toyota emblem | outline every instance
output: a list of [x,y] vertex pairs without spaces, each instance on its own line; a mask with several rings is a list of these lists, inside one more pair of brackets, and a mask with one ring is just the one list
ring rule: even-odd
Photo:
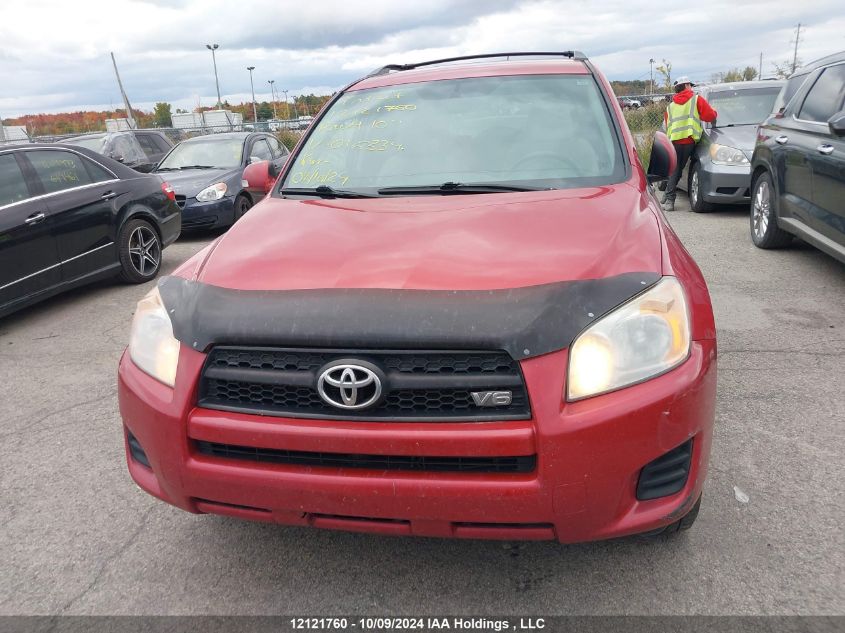
[[370,407],[379,401],[383,391],[382,380],[374,369],[361,364],[343,361],[339,361],[326,366],[319,374],[317,382],[317,390],[321,398],[327,403],[334,407],[347,410],[358,410]]

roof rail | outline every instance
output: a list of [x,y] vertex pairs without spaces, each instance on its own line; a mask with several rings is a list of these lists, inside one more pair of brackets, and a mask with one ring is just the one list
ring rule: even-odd
[[490,58],[513,57],[564,57],[576,60],[588,60],[584,52],[573,50],[568,51],[548,52],[523,52],[495,53],[461,56],[428,61],[411,64],[389,64],[375,70],[368,74],[367,77],[377,76],[385,74],[391,71],[399,71],[412,70],[421,67],[459,61]]

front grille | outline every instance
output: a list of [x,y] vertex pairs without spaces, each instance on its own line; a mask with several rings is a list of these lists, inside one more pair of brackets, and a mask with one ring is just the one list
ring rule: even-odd
[[534,471],[536,463],[536,456],[447,457],[375,455],[313,452],[295,451],[248,447],[197,441],[195,446],[200,454],[216,458],[279,464],[339,468],[351,468],[377,470],[481,473],[525,473]]
[[[229,347],[212,348],[203,370],[197,404],[205,408],[247,412],[277,416],[334,419],[442,421],[461,420],[510,420],[530,418],[530,410],[523,378],[518,364],[506,352],[313,350]],[[384,396],[369,409],[347,410],[332,406],[323,400],[317,391],[317,381],[321,368],[340,359],[369,364],[382,372]],[[477,404],[472,393],[489,391],[511,391],[511,403],[485,408]]]
[[683,488],[687,481],[689,475],[692,452],[692,439],[652,461],[643,468],[639,477],[636,494],[638,500],[643,500],[655,499],[677,493]]

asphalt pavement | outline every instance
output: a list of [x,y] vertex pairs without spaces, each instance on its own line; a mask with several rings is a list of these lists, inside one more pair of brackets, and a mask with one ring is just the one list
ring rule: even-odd
[[[787,250],[761,251],[750,244],[747,209],[736,208],[700,215],[689,212],[685,198],[668,217],[702,268],[713,296],[719,335],[719,389],[715,438],[701,513],[693,529],[673,540],[652,542],[635,538],[579,545],[395,538],[275,526],[181,512],[139,491],[126,472],[116,394],[116,363],[127,341],[134,305],[147,288],[106,283],[73,292],[0,321],[0,614],[796,614],[845,614],[843,518],[845,479],[845,266],[799,241]],[[165,252],[165,274],[212,238],[184,238]]]

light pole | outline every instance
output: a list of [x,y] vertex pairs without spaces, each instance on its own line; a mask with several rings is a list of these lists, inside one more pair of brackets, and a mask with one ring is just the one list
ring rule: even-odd
[[[298,117],[298,112],[296,104],[295,98],[294,96],[293,103],[295,117],[299,118]],[[285,90],[286,91],[283,91],[285,95],[285,99],[286,107],[287,109],[287,104],[288,98],[287,96],[289,91]],[[289,110],[288,112],[288,119],[289,117]]]
[[654,92],[653,71],[653,65],[656,61],[652,58],[651,57],[649,61],[650,65],[650,84],[649,89],[651,95],[652,93],[652,96]]
[[285,99],[285,107],[286,119],[290,120],[289,108],[288,103],[288,90],[283,90],[281,91],[284,95]]
[[250,74],[250,81],[251,85],[252,97],[254,116],[254,120],[257,124],[258,119],[257,118],[257,110],[254,90],[253,77],[253,70],[255,69],[254,65],[246,68]]
[[273,115],[274,121],[277,117],[276,110],[276,103],[275,90],[274,86],[275,80],[268,80],[269,85],[270,83],[272,99],[273,107]]
[[216,64],[216,58],[215,51],[219,48],[219,44],[206,44],[206,46],[212,53],[214,67],[216,87],[217,91],[218,101],[218,109],[222,109],[222,102],[220,94],[219,82]]

